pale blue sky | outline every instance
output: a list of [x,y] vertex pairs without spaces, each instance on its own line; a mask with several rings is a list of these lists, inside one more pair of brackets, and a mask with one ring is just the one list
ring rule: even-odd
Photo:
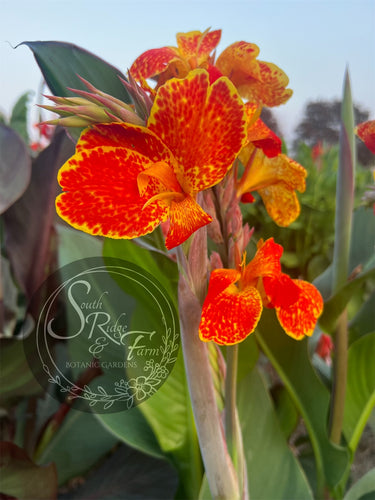
[[27,90],[38,91],[41,77],[39,70],[29,49],[23,46],[13,50],[8,43],[14,46],[25,40],[57,40],[75,43],[102,57],[125,72],[137,56],[147,49],[175,44],[175,33],[197,29],[202,31],[209,27],[223,30],[218,53],[234,41],[243,40],[257,44],[261,51],[259,59],[276,63],[288,74],[294,94],[287,104],[277,108],[276,115],[282,129],[288,138],[300,119],[305,103],[310,100],[340,98],[345,66],[349,66],[354,101],[371,112],[371,117],[375,119],[375,0],[277,0],[240,1],[234,0],[170,0],[166,1],[138,0],[43,0],[0,0],[0,68],[0,109],[8,114],[17,97]]

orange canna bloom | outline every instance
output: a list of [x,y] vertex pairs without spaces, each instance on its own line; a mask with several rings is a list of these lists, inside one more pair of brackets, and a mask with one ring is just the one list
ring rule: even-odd
[[210,85],[208,72],[199,69],[189,73],[186,79],[171,79],[158,91],[146,127],[125,123],[100,124],[84,131],[77,145],[75,155],[67,161],[59,171],[58,180],[64,192],[57,197],[56,206],[58,214],[72,226],[87,233],[115,238],[135,238],[151,232],[162,222],[169,221],[169,228],[165,245],[170,249],[182,243],[196,230],[213,220],[196,202],[197,193],[213,186],[223,179],[246,140],[246,117],[242,101],[232,83],[226,78],[220,78]]
[[199,334],[201,340],[214,342],[221,345],[230,345],[239,343],[254,331],[260,318],[264,306],[275,309],[279,322],[286,333],[295,339],[299,340],[306,336],[311,336],[317,321],[323,310],[323,300],[318,290],[310,283],[300,280],[293,280],[281,271],[280,259],[283,251],[282,247],[274,242],[273,237],[264,242],[260,240],[256,255],[246,266],[244,261],[239,270],[216,269],[211,274],[207,296],[203,305]]
[[358,136],[366,145],[371,152],[375,154],[375,119],[370,121],[364,122],[360,124],[356,127],[355,132]]
[[178,47],[166,47],[148,50],[136,59],[130,69],[130,74],[137,80],[143,82],[144,87],[146,78],[157,78],[157,88],[173,77],[185,78],[190,70],[197,68],[202,68],[207,69],[211,59],[210,55],[220,41],[221,34],[221,30],[210,31],[206,30],[205,32],[193,31],[186,33],[179,33],[176,35]]
[[306,187],[305,183],[306,171],[300,164],[281,153],[281,142],[276,135],[263,124],[258,122],[248,128],[248,141],[238,157],[245,166],[245,170],[237,185],[237,195],[243,202],[254,201],[251,192],[257,191],[261,197],[270,216],[279,226],[285,227],[292,223],[298,216],[300,212],[300,205],[295,191],[304,192]]
[[286,88],[289,82],[287,75],[274,64],[258,60],[259,48],[254,44],[242,41],[234,43],[224,50],[215,63],[212,53],[220,41],[221,30],[210,31],[206,30],[205,32],[195,31],[177,34],[177,47],[164,47],[147,51],[137,58],[130,69],[130,74],[144,86],[151,91],[146,82],[147,78],[157,78],[157,89],[171,77],[185,77],[190,70],[200,67],[208,70],[212,81],[221,76],[227,76],[234,84],[242,97],[261,106],[265,105],[271,107],[285,103],[292,96],[292,90]]

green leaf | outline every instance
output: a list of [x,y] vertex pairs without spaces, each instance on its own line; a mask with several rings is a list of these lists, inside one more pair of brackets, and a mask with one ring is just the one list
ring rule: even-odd
[[120,440],[132,447],[149,455],[159,458],[165,458],[156,438],[148,423],[138,407],[135,407],[130,410],[117,413],[97,414],[96,417],[106,429]]
[[346,283],[349,270],[349,260],[354,191],[355,146],[354,133],[354,115],[349,76],[348,70],[346,72],[345,77],[343,98],[341,112],[341,125],[339,145],[339,167],[337,175],[336,198],[335,229],[334,251],[333,264],[333,281],[332,285],[334,293]]
[[177,485],[177,479],[174,469],[165,461],[146,456],[128,447],[122,445],[92,474],[87,477],[83,485],[69,494],[69,500],[91,499],[96,498],[102,500],[138,500],[142,499],[165,500],[173,500]]
[[272,363],[289,392],[296,406],[303,417],[313,448],[316,462],[317,474],[318,493],[322,491],[325,482],[331,488],[335,487],[343,476],[348,466],[349,456],[347,450],[334,445],[329,440],[327,428],[327,423],[330,401],[330,393],[318,378],[311,364],[308,354],[308,345],[306,339],[298,342],[287,336],[278,323],[274,311],[264,311],[256,335],[263,350]]
[[116,68],[95,55],[80,47],[69,43],[50,41],[27,41],[20,44],[28,46],[32,51],[44,77],[48,86],[53,94],[59,96],[70,96],[74,94],[66,89],[68,87],[76,89],[88,90],[76,75],[81,76],[102,91],[111,95],[128,103],[130,102],[130,97],[118,77],[125,78],[125,76]]
[[25,191],[30,181],[31,173],[31,158],[27,146],[18,133],[11,128],[4,125],[0,124],[0,213],[5,212],[14,202],[20,198]]
[[116,240],[107,238],[104,242],[103,255],[106,257],[118,258],[135,264],[143,268],[153,276],[161,283],[168,293],[171,299],[177,307],[177,289],[178,277],[177,264],[164,253],[157,251],[153,251],[143,248],[133,241],[127,240]]
[[1,442],[0,446],[1,464],[0,469],[1,475],[0,491],[2,494],[17,498],[19,500],[30,500],[30,495],[32,491],[32,498],[38,498],[38,500],[52,500],[57,498],[57,476],[55,464],[50,464],[47,466],[39,466],[33,463],[27,455],[25,451],[12,443],[6,442]]
[[56,224],[56,229],[58,237],[58,255],[59,267],[62,267],[74,261],[90,257],[98,257],[102,255],[103,242],[101,239],[82,232],[70,227],[64,226],[61,224]]
[[0,401],[1,405],[6,406],[13,404],[20,398],[24,396],[28,396],[40,394],[42,390],[33,373],[29,367],[28,361],[25,356],[23,342],[19,339],[0,339],[1,353],[0,388]]
[[244,450],[247,462],[247,469],[249,488],[249,495],[253,500],[271,498],[275,500],[279,499],[294,498],[313,499],[312,492],[301,468],[289,447],[281,430],[269,395],[264,382],[258,371],[254,369],[239,385],[238,398],[238,411],[241,424],[244,443]]
[[362,306],[356,315],[350,323],[349,327],[350,335],[350,343],[351,345],[354,341],[367,334],[375,331],[375,289]]
[[375,267],[369,269],[366,271],[361,273],[354,279],[348,282],[336,291],[338,292],[325,302],[324,309],[319,321],[319,323],[322,329],[328,332],[332,332],[334,329],[338,318],[343,311],[354,294],[369,280],[375,278]]
[[[146,419],[154,433],[161,449],[177,468],[180,479],[180,495],[194,498],[198,496],[202,476],[201,461],[188,390],[181,351],[173,370],[166,381],[156,394],[139,406],[139,410]],[[141,247],[132,241],[107,239],[104,244],[103,253],[105,257],[120,258],[138,265],[147,271],[161,283],[169,294],[170,298],[177,304],[177,283],[178,277],[176,263],[165,254],[159,251],[151,251]],[[139,313],[147,315],[147,310]],[[169,416],[173,414],[173,420]]]
[[344,417],[343,431],[351,449],[354,454],[366,423],[375,404],[375,332],[361,338],[353,343],[348,352],[348,375],[346,395]]
[[344,500],[372,500],[375,496],[375,467],[369,471],[354,484],[348,491],[345,495]]
[[27,127],[27,106],[29,98],[30,98],[31,92],[27,92],[20,97],[13,108],[12,113],[10,119],[9,126],[17,132],[22,138],[28,145],[30,141]]
[[71,409],[55,436],[46,447],[38,460],[38,464],[45,464],[53,461],[57,466],[59,486],[65,483],[70,479],[84,474],[107,453],[114,447],[118,440],[115,436],[105,430],[93,414]]
[[175,367],[162,387],[148,400],[139,407],[154,432],[162,450],[170,459],[177,469],[180,477],[180,494],[185,498],[194,498],[198,496],[203,473],[198,441],[190,401],[188,387],[185,374],[182,351],[180,351]]

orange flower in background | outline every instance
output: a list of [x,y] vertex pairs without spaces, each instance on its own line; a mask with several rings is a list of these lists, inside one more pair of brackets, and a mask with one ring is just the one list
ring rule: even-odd
[[216,62],[216,66],[223,75],[228,76],[237,88],[240,95],[251,102],[253,102],[270,107],[277,106],[286,102],[292,96],[293,90],[285,88],[289,82],[287,75],[275,64],[262,61],[256,59],[259,54],[259,48],[254,44],[242,41],[234,43],[224,50]]
[[305,169],[295,161],[283,154],[279,154],[271,158],[265,155],[261,149],[252,147],[245,147],[240,156],[241,161],[246,165],[244,173],[238,183],[237,188],[237,195],[244,203],[248,200],[252,201],[251,192],[257,191],[261,197],[267,211],[270,216],[279,226],[284,227],[288,226],[299,216],[300,210],[300,205],[295,191],[304,192],[306,187],[305,180],[307,174]]
[[[220,40],[221,34],[221,30],[212,31],[206,30],[205,32],[195,31],[184,33],[179,33],[176,35],[178,47],[166,47],[148,50],[136,59],[130,69],[130,73],[136,80],[141,81],[145,85],[145,79],[150,78],[158,78],[157,87],[163,84],[169,79],[173,77],[183,78],[192,70],[196,68],[202,68],[207,69],[210,60],[210,54],[216,47]],[[146,85],[149,90],[151,89]]]
[[356,126],[355,132],[358,136],[366,145],[371,152],[375,154],[375,120],[364,122]]
[[184,79],[172,79],[159,89],[146,127],[123,123],[101,124],[83,132],[77,145],[75,155],[60,169],[58,179],[64,192],[56,200],[57,213],[73,227],[92,234],[126,239],[139,237],[152,231],[161,223],[169,220],[169,229],[166,240],[166,247],[170,249],[182,243],[195,231],[213,220],[196,202],[197,193],[213,186],[223,179],[246,140],[246,117],[243,104],[235,88],[227,78],[220,78],[210,85],[208,72],[199,69],[192,72]]
[[137,80],[141,82],[143,87],[151,91],[145,81],[148,77],[157,79],[157,89],[171,77],[185,77],[190,70],[200,67],[208,70],[212,81],[221,76],[227,76],[234,84],[242,97],[261,106],[265,105],[271,107],[285,103],[292,96],[292,90],[286,88],[289,82],[287,75],[274,64],[257,60],[259,53],[259,48],[254,44],[242,41],[234,43],[224,50],[214,64],[214,58],[211,54],[219,43],[221,35],[221,30],[210,31],[206,30],[205,32],[195,31],[177,34],[177,47],[164,47],[147,51],[137,58],[130,69],[130,74]]
[[216,343],[222,345],[232,345],[240,342],[253,332],[257,325],[264,306],[275,309],[279,321],[286,334],[298,340],[312,335],[317,321],[323,309],[323,300],[317,289],[310,283],[300,280],[293,280],[281,271],[280,259],[283,251],[282,247],[274,242],[273,237],[264,242],[260,240],[256,255],[246,266],[244,261],[239,270],[217,269],[211,273],[208,291],[203,307],[199,333],[201,340],[206,341],[212,340]]

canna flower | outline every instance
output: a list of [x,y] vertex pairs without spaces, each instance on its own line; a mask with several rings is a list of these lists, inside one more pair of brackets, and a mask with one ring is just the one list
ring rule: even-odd
[[166,47],[148,50],[138,57],[129,70],[132,77],[142,82],[145,87],[145,79],[150,78],[157,78],[157,88],[164,84],[168,80],[173,77],[184,78],[192,70],[198,68],[208,69],[209,62],[212,60],[210,55],[220,41],[221,35],[221,30],[210,31],[206,30],[205,32],[193,31],[186,33],[177,33],[176,37],[178,47]]
[[279,226],[285,227],[292,223],[298,216],[300,212],[300,205],[295,191],[304,192],[305,187],[306,170],[295,161],[281,153],[281,141],[260,119],[256,119],[256,109],[247,102],[246,107],[248,128],[247,133],[247,143],[240,153],[239,158],[245,167],[245,171],[237,184],[237,197],[244,202],[250,202],[255,201],[252,192],[257,191],[261,197],[270,216]]
[[206,30],[205,32],[195,31],[177,34],[177,47],[164,47],[147,51],[137,58],[130,69],[130,74],[137,80],[141,82],[142,86],[152,92],[150,88],[146,83],[146,79],[152,78],[157,80],[157,89],[170,78],[175,77],[183,78],[192,70],[199,67],[208,70],[212,81],[221,76],[227,76],[234,84],[242,97],[261,106],[276,106],[284,103],[292,96],[292,90],[286,88],[289,82],[287,75],[274,64],[258,60],[259,49],[256,45],[242,41],[234,43],[224,50],[215,63],[212,53],[220,41],[221,30],[212,31]]
[[287,275],[281,272],[280,259],[284,249],[271,238],[263,242],[259,242],[257,252],[253,259],[245,266],[245,258],[239,269],[216,269],[211,273],[207,295],[203,305],[199,334],[202,341],[212,341],[221,345],[232,345],[242,341],[255,330],[262,313],[263,307],[274,308],[281,326],[287,334],[295,339],[299,340],[306,336],[311,336],[317,321],[323,309],[323,300],[317,289],[310,283],[300,280],[293,280]]
[[73,227],[92,234],[125,239],[135,238],[151,232],[161,223],[168,221],[168,231],[165,244],[170,249],[184,242],[194,231],[211,222],[212,217],[205,213],[196,201],[197,194],[221,181],[231,167],[246,139],[246,117],[243,104],[233,84],[226,78],[220,78],[210,85],[208,72],[199,69],[192,72],[184,79],[172,79],[160,88],[152,107],[146,127],[125,123],[98,124],[83,132],[77,145],[75,154],[59,171],[58,180],[64,192],[56,200],[57,213]]
[[356,126],[355,132],[358,136],[366,145],[371,152],[375,154],[375,120],[364,122]]

